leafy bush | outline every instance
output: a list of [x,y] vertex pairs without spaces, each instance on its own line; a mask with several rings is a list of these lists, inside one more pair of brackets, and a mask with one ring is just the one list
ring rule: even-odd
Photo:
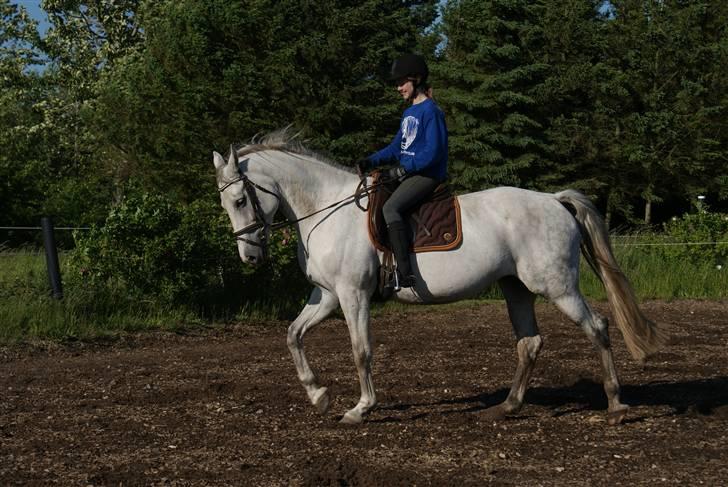
[[268,300],[273,293],[299,303],[304,294],[306,287],[295,258],[296,241],[285,234],[272,235],[270,246],[271,258],[267,264],[255,269],[244,266],[240,260],[227,216],[213,199],[198,200],[189,205],[179,205],[165,195],[131,191],[129,196],[119,205],[111,210],[103,226],[94,228],[86,234],[76,234],[76,248],[71,257],[72,278],[90,280],[100,285],[121,282],[137,299],[154,301],[164,305],[188,306],[217,314],[225,313]]
[[728,214],[710,212],[705,206],[699,206],[697,212],[685,214],[668,222],[664,225],[665,233],[675,243],[685,242],[689,245],[681,245],[667,246],[665,252],[671,257],[690,259],[693,263],[710,262],[717,264],[725,264],[728,260],[728,245],[720,242],[728,242]]

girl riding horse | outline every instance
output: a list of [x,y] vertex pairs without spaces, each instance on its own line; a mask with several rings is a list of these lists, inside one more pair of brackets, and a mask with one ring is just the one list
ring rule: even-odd
[[391,70],[391,77],[403,99],[412,104],[403,113],[399,129],[390,145],[356,163],[362,174],[369,168],[387,164],[395,165],[385,173],[390,179],[402,181],[383,207],[383,214],[387,226],[389,239],[397,264],[393,289],[414,287],[416,280],[411,264],[409,252],[410,242],[406,217],[410,210],[430,196],[438,185],[447,179],[448,143],[448,133],[443,113],[430,96],[431,91],[427,81],[429,70],[423,57],[415,54],[406,54],[394,61]]

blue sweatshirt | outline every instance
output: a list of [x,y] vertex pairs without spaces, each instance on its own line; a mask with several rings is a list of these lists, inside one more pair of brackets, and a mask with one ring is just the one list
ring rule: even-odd
[[383,164],[398,163],[404,167],[407,173],[417,173],[443,181],[447,178],[448,144],[448,133],[443,113],[431,98],[427,100],[409,107],[404,111],[399,131],[389,145],[368,157],[373,167]]

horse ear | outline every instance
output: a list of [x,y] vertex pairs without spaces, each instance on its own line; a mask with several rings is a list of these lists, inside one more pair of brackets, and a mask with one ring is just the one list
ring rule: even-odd
[[228,163],[230,166],[235,167],[238,165],[238,159],[237,152],[232,144],[230,147]]
[[221,168],[221,167],[225,165],[225,161],[222,155],[215,151],[213,151],[213,162],[216,170]]

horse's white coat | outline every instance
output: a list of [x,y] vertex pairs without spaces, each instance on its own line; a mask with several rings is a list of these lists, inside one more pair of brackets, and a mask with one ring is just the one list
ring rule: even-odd
[[[606,321],[589,307],[578,290],[579,249],[583,234],[577,221],[561,202],[566,202],[578,207],[585,198],[572,190],[554,195],[513,188],[497,188],[459,196],[462,213],[463,239],[461,246],[453,251],[412,254],[412,264],[419,281],[414,288],[401,290],[395,298],[404,302],[446,302],[474,296],[496,281],[503,289],[517,341],[518,365],[511,392],[505,402],[486,411],[489,416],[500,417],[521,407],[530,373],[542,344],[536,323],[533,305],[536,293],[549,299],[584,330],[598,348],[604,372],[611,422],[620,422],[627,408],[619,401],[619,384],[610,349]],[[356,406],[344,415],[342,422],[357,423],[377,405],[371,370],[372,353],[369,326],[369,304],[376,286],[380,257],[367,236],[366,214],[350,202],[297,223],[300,265],[314,287],[308,303],[288,330],[288,343],[299,377],[312,403],[323,413],[329,408],[329,395],[310,367],[303,349],[303,336],[340,306],[345,315],[361,387],[361,397]],[[353,194],[359,181],[358,177],[345,169],[293,151],[283,142],[279,148],[268,146],[240,149],[241,170],[250,180],[280,195],[280,204],[273,196],[257,192],[267,221],[279,210],[290,220],[295,220]],[[235,204],[243,195],[242,183],[236,183],[221,193],[221,200],[235,231],[253,223],[255,218],[250,205],[239,207]],[[232,155],[228,162],[218,153],[213,153],[219,186],[238,178],[239,172]],[[243,261],[257,263],[264,257],[260,248],[238,240],[238,250]]]

